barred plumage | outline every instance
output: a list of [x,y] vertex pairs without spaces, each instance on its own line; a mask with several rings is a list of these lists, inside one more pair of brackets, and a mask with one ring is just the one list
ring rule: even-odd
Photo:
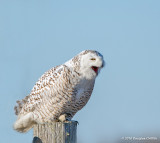
[[[63,122],[67,119],[71,120],[74,115],[81,109],[85,106],[91,96],[97,74],[104,65],[104,61],[102,55],[96,51],[88,50],[82,52],[70,60],[63,64],[59,66],[53,68],[43,74],[41,78],[37,81],[30,94],[21,101],[17,101],[18,105],[15,108],[15,112],[18,118],[14,125],[14,129],[20,132],[25,132],[29,130],[34,124],[38,123],[42,123],[54,121],[59,120]],[[66,118],[61,118],[64,116]]]

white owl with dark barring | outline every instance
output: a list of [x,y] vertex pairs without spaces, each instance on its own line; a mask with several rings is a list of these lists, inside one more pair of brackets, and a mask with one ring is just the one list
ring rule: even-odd
[[42,124],[48,122],[59,121],[64,122],[67,120],[71,120],[74,115],[85,106],[89,99],[92,93],[94,87],[95,79],[101,69],[104,65],[103,56],[99,52],[91,50],[85,50],[65,63],[61,65],[54,67],[48,71],[44,73],[34,86],[30,94],[20,101],[17,101],[18,105],[15,108],[15,112],[18,117],[14,125],[14,129],[20,132],[25,132],[32,128],[34,124]]

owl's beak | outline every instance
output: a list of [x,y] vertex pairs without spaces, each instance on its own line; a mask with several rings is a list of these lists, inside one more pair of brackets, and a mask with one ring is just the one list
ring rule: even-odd
[[99,68],[95,66],[90,67],[94,70],[97,75]]

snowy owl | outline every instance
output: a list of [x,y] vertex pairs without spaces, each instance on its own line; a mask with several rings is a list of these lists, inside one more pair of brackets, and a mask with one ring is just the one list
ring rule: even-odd
[[32,128],[34,124],[42,124],[46,122],[59,121],[64,122],[68,120],[71,120],[74,115],[85,106],[89,99],[92,93],[94,87],[95,79],[100,71],[104,66],[104,61],[103,57],[99,52],[91,50],[86,50],[79,53],[79,54],[63,64],[52,68],[48,71],[44,73],[41,77],[36,83],[31,91],[32,92],[21,101],[17,101],[18,105],[14,107],[15,111],[15,114],[18,116],[16,121],[13,126],[14,129],[20,132],[25,132]]

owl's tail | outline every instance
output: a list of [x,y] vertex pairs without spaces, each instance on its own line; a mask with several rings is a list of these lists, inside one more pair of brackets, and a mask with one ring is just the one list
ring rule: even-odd
[[33,114],[32,112],[28,113],[26,115],[22,116],[14,123],[13,128],[19,132],[26,132],[31,129],[36,122],[34,121]]
[[21,100],[16,101],[17,104],[19,104],[14,107],[15,113],[16,115],[20,115],[19,114],[24,104],[26,103],[29,96],[26,96],[23,100],[19,101]]

